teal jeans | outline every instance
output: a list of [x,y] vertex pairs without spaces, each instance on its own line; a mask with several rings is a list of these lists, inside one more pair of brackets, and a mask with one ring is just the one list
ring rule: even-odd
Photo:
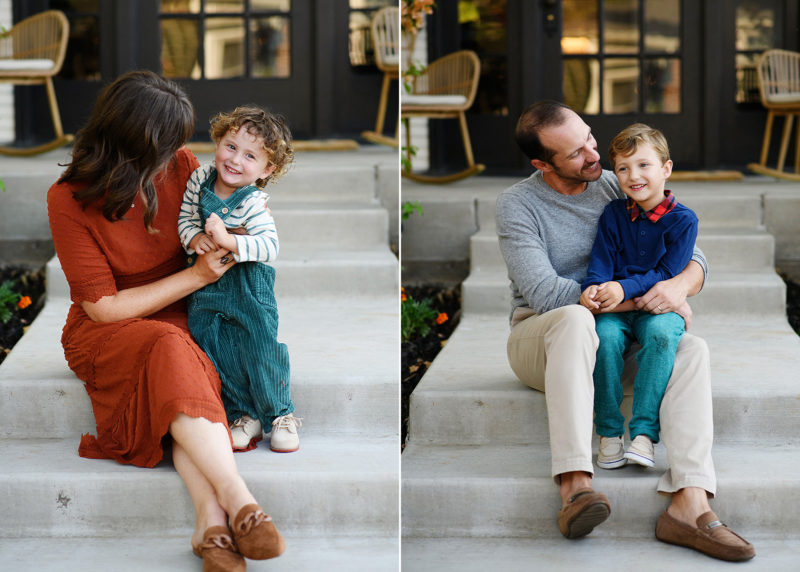
[[684,318],[675,313],[653,314],[637,311],[595,315],[599,343],[593,377],[595,386],[594,407],[596,432],[601,436],[612,437],[623,435],[625,420],[619,409],[624,395],[621,380],[624,364],[623,355],[636,340],[642,346],[636,355],[638,370],[634,380],[633,397],[633,414],[628,426],[631,439],[643,434],[658,443],[660,433],[659,410],[673,367],[678,344],[685,330]]
[[[242,262],[234,265],[216,282],[208,285],[192,294],[188,301],[188,326],[195,340],[213,362],[222,380],[222,398],[229,423],[245,415],[260,420],[265,432],[271,431],[271,423],[277,417],[294,411],[290,388],[290,365],[287,345],[277,341],[278,315],[274,292],[275,269],[261,262]],[[237,190],[228,200],[221,200],[211,192],[202,192],[200,213],[203,224],[211,212],[215,212],[224,220],[244,197],[246,188]]]

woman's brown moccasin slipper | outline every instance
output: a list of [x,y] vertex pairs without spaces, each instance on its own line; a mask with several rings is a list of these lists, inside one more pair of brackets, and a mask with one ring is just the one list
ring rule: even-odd
[[211,526],[204,532],[202,544],[193,548],[194,554],[203,559],[203,572],[244,572],[246,568],[245,560],[238,551],[232,537],[231,530],[226,526]]
[[247,504],[239,511],[234,520],[232,528],[237,547],[240,553],[247,558],[258,560],[263,560],[276,557],[283,553],[285,549],[285,541],[274,525],[270,516],[265,514],[257,504]]

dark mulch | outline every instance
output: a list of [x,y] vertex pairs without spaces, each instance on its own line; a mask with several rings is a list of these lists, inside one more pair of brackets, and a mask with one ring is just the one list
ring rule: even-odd
[[12,316],[6,323],[0,322],[0,363],[2,363],[11,349],[22,336],[27,328],[42,309],[45,299],[45,268],[35,269],[7,266],[0,269],[0,285],[8,279],[14,281],[13,291],[31,299],[31,305],[23,309],[14,306]]
[[447,313],[449,320],[440,325],[435,323],[427,336],[415,338],[401,344],[402,400],[401,413],[402,417],[401,448],[405,444],[409,411],[409,397],[416,386],[459,322],[461,311],[460,285],[454,288],[444,288],[433,286],[427,287],[405,287],[406,294],[417,300],[421,301],[427,298],[432,299],[432,305],[437,311]]
[[800,283],[791,281],[784,276],[783,277],[787,287],[787,315],[789,323],[794,331],[796,331],[800,336]]

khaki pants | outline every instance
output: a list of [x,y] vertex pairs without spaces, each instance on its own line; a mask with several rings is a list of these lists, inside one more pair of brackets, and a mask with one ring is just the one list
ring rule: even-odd
[[[598,340],[595,331],[594,316],[583,306],[569,305],[524,320],[512,328],[507,347],[509,363],[520,380],[528,386],[545,393],[548,413],[553,477],[558,481],[559,474],[574,471],[594,472],[592,461],[593,409],[594,386],[592,377]],[[660,409],[661,439],[666,448],[669,468],[659,481],[658,490],[668,494],[689,486],[703,488],[713,496],[716,489],[716,479],[711,453],[713,438],[713,421],[708,348],[704,340],[687,333],[682,338],[677,350],[674,368]],[[626,394],[630,394],[636,372],[635,353],[639,348],[636,344],[626,356],[626,363],[622,378]]]

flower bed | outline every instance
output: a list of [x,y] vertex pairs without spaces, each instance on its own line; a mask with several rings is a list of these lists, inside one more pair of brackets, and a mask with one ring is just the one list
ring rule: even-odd
[[44,268],[38,269],[15,267],[0,267],[0,363],[2,363],[12,348],[22,336],[30,324],[42,309],[45,299],[45,275]]

